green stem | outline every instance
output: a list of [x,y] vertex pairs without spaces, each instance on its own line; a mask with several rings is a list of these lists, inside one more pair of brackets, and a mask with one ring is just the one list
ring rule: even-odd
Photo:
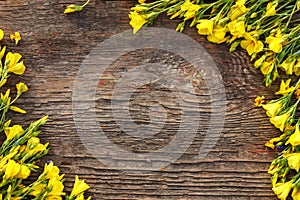
[[295,12],[295,10],[297,6],[296,2],[293,8],[292,13],[291,13],[287,22],[285,26],[285,28],[288,28],[290,22]]
[[87,0],[82,6],[83,7],[85,7],[90,1],[91,0]]

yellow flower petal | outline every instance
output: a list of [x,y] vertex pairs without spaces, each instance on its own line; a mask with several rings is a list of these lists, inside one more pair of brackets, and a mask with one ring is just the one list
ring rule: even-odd
[[1,41],[4,37],[4,32],[1,28],[0,30],[0,39]]
[[9,160],[5,168],[5,173],[4,177],[6,180],[9,179],[15,178],[21,169],[21,168],[20,164],[17,163],[13,160]]
[[19,172],[16,177],[22,179],[27,179],[30,175],[31,172],[29,168],[25,165],[21,165],[21,168]]
[[262,96],[257,96],[254,101],[255,102],[255,106],[257,107],[261,107],[262,105],[263,102],[264,104],[264,98],[266,97]]
[[282,200],[286,200],[287,197],[292,187],[293,181],[292,179],[291,181],[284,183],[278,183],[272,188],[273,192],[277,195],[278,198]]
[[300,146],[300,135],[299,124],[296,124],[296,127],[294,132],[289,138],[286,143],[287,144],[285,145],[290,144],[294,147],[298,146],[299,144]]
[[231,35],[235,36],[239,37],[238,38],[243,36],[245,33],[245,25],[244,21],[240,21],[234,20],[228,23],[228,28],[231,34]]
[[226,41],[225,34],[226,36],[227,29],[219,25],[215,26],[217,27],[214,27],[212,34],[207,36],[207,39],[211,42],[216,43],[218,44]]
[[274,61],[264,61],[262,64],[261,69],[260,67],[261,72],[265,75],[269,74],[273,71],[274,67]]
[[300,153],[290,153],[292,154],[288,154],[286,157],[288,161],[289,166],[291,169],[295,169],[298,172],[300,168]]
[[294,89],[293,85],[292,87],[289,87],[289,86],[291,79],[288,79],[285,83],[283,79],[281,82],[279,91],[278,91],[274,94],[278,94],[286,96],[287,95],[292,91],[294,90]]
[[213,33],[214,21],[212,20],[202,19],[204,20],[199,20],[199,25],[198,23],[196,27],[198,30],[198,34],[203,35],[211,35]]
[[271,118],[270,121],[275,127],[280,129],[282,131],[284,130],[287,119],[290,117],[290,113],[287,113],[277,116]]
[[147,23],[146,16],[142,15],[141,15],[137,12],[130,12],[130,14],[128,15],[131,20],[129,23],[132,27],[133,29],[133,34],[135,34],[139,29],[143,27],[143,25]]
[[78,176],[76,174],[75,181],[70,197],[74,197],[80,194],[86,190],[90,188],[91,187],[82,180],[79,180]]
[[283,69],[286,73],[287,75],[291,75],[293,72],[294,67],[296,60],[297,59],[290,60],[290,58],[288,58],[281,64],[280,65],[281,69]]
[[273,2],[269,2],[267,5],[266,11],[265,15],[268,16],[272,16],[276,15],[276,9],[275,9],[277,5],[278,4],[273,4]]
[[23,93],[28,91],[28,88],[26,84],[22,82],[21,82],[17,84],[16,83],[17,92],[18,94]]
[[21,136],[24,132],[23,128],[21,127],[23,126],[17,125],[13,125],[15,126],[5,128],[4,131],[7,137],[7,139],[11,140],[12,139],[17,136]]
[[293,200],[300,200],[300,192],[299,188],[295,187],[294,187],[293,191],[291,197],[292,195]]
[[21,34],[19,32],[15,32],[15,33],[10,35],[10,39],[13,40],[15,40],[15,43],[18,44],[18,43],[21,39]]

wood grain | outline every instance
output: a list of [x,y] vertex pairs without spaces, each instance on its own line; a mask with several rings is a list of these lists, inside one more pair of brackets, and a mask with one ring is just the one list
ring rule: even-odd
[[[128,15],[130,7],[134,5],[134,1],[92,1],[84,11],[68,15],[62,15],[65,6],[72,2],[63,0],[43,1],[8,0],[0,2],[0,16],[1,26],[7,34],[20,30],[23,39],[18,47],[7,40],[11,50],[22,52],[28,70],[23,77],[12,76],[10,86],[23,79],[31,88],[18,103],[29,113],[25,116],[16,114],[14,122],[26,124],[48,114],[50,121],[43,127],[42,142],[50,141],[52,149],[46,159],[54,161],[66,175],[66,190],[70,191],[74,176],[77,174],[91,186],[89,193],[95,199],[237,199],[241,200],[268,199],[276,199],[271,190],[270,177],[267,173],[268,165],[278,152],[266,149],[263,144],[272,137],[279,134],[270,124],[262,109],[253,107],[253,99],[258,95],[264,95],[271,100],[274,88],[267,89],[262,85],[263,76],[252,66],[246,53],[240,50],[231,54],[225,45],[215,45],[207,42],[205,38],[198,35],[195,29],[187,28],[183,33],[195,40],[207,50],[216,63],[223,78],[226,91],[227,104],[224,130],[214,149],[203,159],[197,159],[197,152],[203,141],[205,130],[198,130],[195,140],[185,153],[176,161],[167,167],[156,171],[142,171],[138,173],[119,171],[104,165],[91,155],[81,141],[74,124],[72,106],[72,92],[77,73],[86,56],[101,42],[117,33],[130,29]],[[96,112],[100,125],[109,139],[122,148],[134,152],[148,152],[162,147],[170,141],[178,127],[178,115],[176,101],[171,102],[172,93],[155,85],[141,87],[135,94],[130,108],[132,117],[137,124],[149,123],[149,109],[153,103],[157,102],[168,109],[170,123],[163,133],[146,140],[140,140],[124,135],[115,123],[110,111],[111,91],[114,85],[114,80],[120,76],[120,69],[126,69],[147,62],[158,63],[184,70],[188,64],[176,56],[172,58],[168,53],[153,49],[132,52],[118,59],[103,76],[96,90]],[[208,91],[200,78],[193,86],[201,97],[200,110],[195,110],[191,107],[189,112],[200,112],[203,127],[207,127],[210,115]],[[171,21],[165,16],[160,16],[153,26],[174,29],[178,21]],[[143,101],[144,97],[149,94],[153,96],[153,101]],[[77,1],[78,5],[84,1]]]

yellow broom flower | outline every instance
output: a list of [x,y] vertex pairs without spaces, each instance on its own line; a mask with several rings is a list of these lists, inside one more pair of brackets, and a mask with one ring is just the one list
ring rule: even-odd
[[4,179],[8,180],[9,179],[15,178],[17,176],[21,169],[21,165],[17,163],[13,160],[9,160],[6,166],[5,165],[5,170]]
[[217,44],[222,43],[226,41],[225,34],[226,36],[227,29],[219,25],[218,25],[213,28],[212,34],[208,35],[207,38],[210,42],[217,43]]
[[291,79],[288,79],[285,83],[283,79],[281,82],[279,91],[278,91],[274,94],[278,94],[286,96],[288,94],[296,88],[292,86],[292,87],[289,86],[291,81]]
[[300,192],[299,188],[295,187],[294,187],[293,191],[291,197],[292,195],[293,200],[300,200]]
[[247,50],[248,54],[251,55],[254,53],[256,53],[262,51],[264,46],[262,42],[258,40],[250,34],[249,33],[245,33],[244,38],[246,39],[240,42],[242,43],[240,44],[243,49]]
[[287,119],[290,117],[290,113],[284,113],[284,114],[270,118],[270,122],[277,128],[278,128],[282,131],[284,130]]
[[24,65],[23,61],[19,62],[22,56],[18,53],[14,53],[8,52],[6,56],[5,60],[8,66],[8,71],[19,75],[22,75],[26,69],[25,65]]
[[196,27],[198,30],[198,34],[203,35],[211,35],[213,33],[214,21],[212,20],[202,19],[204,20],[199,20],[199,25],[198,23]]
[[75,181],[70,197],[74,197],[80,194],[86,190],[90,188],[91,187],[82,180],[79,180],[78,176],[76,174]]
[[285,145],[290,144],[294,147],[298,146],[299,144],[300,146],[300,134],[299,125],[298,123],[294,126],[296,127],[294,132],[289,138],[286,143],[287,144]]
[[268,16],[272,16],[276,15],[276,9],[277,3],[273,4],[273,2],[269,2],[267,5],[266,11],[265,15]]
[[130,14],[128,15],[131,20],[129,23],[132,27],[133,29],[133,34],[134,34],[141,28],[142,28],[145,23],[147,23],[146,16],[142,15],[137,12],[130,12]]
[[275,117],[279,111],[282,106],[282,105],[281,101],[277,101],[275,102],[270,102],[266,104],[263,104],[262,106],[266,111],[267,116],[271,117]]
[[285,183],[277,183],[272,189],[273,191],[277,196],[280,200],[286,200],[287,197],[289,193],[292,188],[293,182],[293,180],[290,181]]
[[15,32],[15,33],[10,35],[10,39],[15,41],[16,45],[18,44],[21,39],[21,34],[19,32]]
[[294,169],[298,172],[300,168],[300,153],[291,153],[285,156],[287,158],[289,167],[292,169]]

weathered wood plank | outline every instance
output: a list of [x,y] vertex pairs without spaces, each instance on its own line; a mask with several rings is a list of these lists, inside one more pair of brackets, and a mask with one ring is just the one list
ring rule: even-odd
[[[252,67],[246,54],[240,51],[230,54],[226,46],[210,44],[204,38],[197,35],[196,30],[187,28],[184,33],[199,42],[210,54],[215,61],[224,81],[226,91],[227,105],[225,124],[222,135],[214,149],[208,155],[205,159],[197,159],[197,152],[203,141],[204,130],[199,130],[192,145],[188,149],[180,158],[165,169],[150,172],[134,173],[118,171],[105,166],[90,154],[82,143],[76,131],[72,111],[72,91],[78,70],[83,61],[93,48],[106,39],[115,34],[130,29],[127,16],[130,7],[134,5],[134,1],[93,1],[85,11],[66,16],[62,14],[64,7],[71,2],[61,0],[49,1],[29,1],[21,0],[15,1],[9,0],[0,2],[0,16],[1,26],[7,33],[19,30],[24,38],[19,46],[10,45],[12,50],[21,52],[28,67],[26,74],[22,78],[14,76],[11,85],[20,80],[25,80],[31,88],[19,102],[28,112],[27,116],[18,115],[14,122],[22,122],[26,124],[48,113],[50,120],[43,128],[42,141],[50,141],[52,148],[47,159],[52,159],[66,174],[67,191],[71,186],[73,177],[77,174],[91,185],[90,193],[96,199],[247,199],[275,199],[270,186],[269,175],[266,173],[269,163],[277,152],[267,150],[263,145],[269,138],[278,133],[268,122],[263,110],[254,108],[253,99],[259,94],[272,98],[272,91],[264,88],[262,84],[263,76],[257,70]],[[97,101],[96,110],[98,119],[107,136],[121,147],[136,152],[149,151],[163,146],[168,143],[177,127],[178,120],[176,102],[172,102],[167,98],[172,97],[170,92],[157,90],[153,95],[165,97],[160,102],[173,116],[165,135],[161,134],[149,140],[140,140],[122,135],[115,123],[110,112],[111,90],[114,82],[112,78],[120,76],[120,68],[129,68],[148,61],[162,63],[167,66],[177,66],[183,70],[187,63],[174,64],[178,58],[170,59],[167,53],[163,53],[157,50],[147,50],[134,52],[124,56],[114,63],[97,88]],[[131,108],[132,114],[138,124],[149,122],[149,108],[155,101],[143,102],[143,95],[156,90],[150,87],[144,87],[139,90]],[[197,94],[201,96],[199,104],[203,127],[207,127],[208,123],[210,110],[205,101],[209,101],[207,90],[199,79],[200,83],[195,83]],[[174,29],[177,21],[170,21],[163,15],[155,22],[154,26]],[[192,106],[188,110],[195,111]],[[161,125],[153,124],[154,128]]]

